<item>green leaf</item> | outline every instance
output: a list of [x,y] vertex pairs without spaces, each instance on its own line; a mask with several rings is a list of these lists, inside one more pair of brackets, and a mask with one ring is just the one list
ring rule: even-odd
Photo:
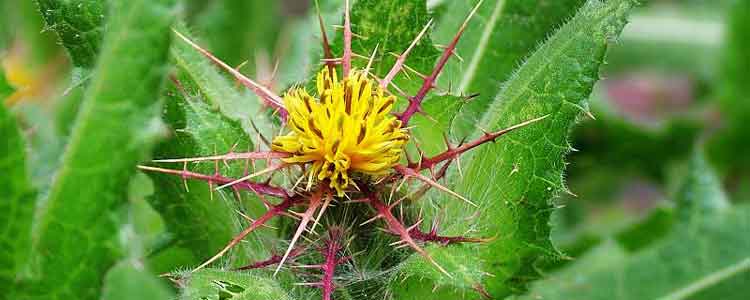
[[0,99],[4,99],[8,96],[12,94],[15,90],[7,81],[4,72],[0,72]]
[[[172,138],[160,144],[155,153],[156,158],[177,158],[207,156],[226,153],[234,149],[239,152],[253,150],[253,144],[250,138],[250,118],[268,134],[269,122],[256,98],[240,92],[204,57],[194,49],[182,41],[177,41],[171,49],[172,59],[178,70],[176,78],[180,85],[172,84],[164,112],[164,119],[174,131]],[[241,228],[238,211],[243,211],[254,218],[266,210],[254,196],[242,206],[231,192],[213,191],[207,183],[195,180],[185,181],[175,175],[149,173],[155,184],[155,191],[149,202],[163,215],[169,231],[174,235],[174,247],[154,258],[151,263],[159,266],[156,272],[169,272],[178,267],[197,264],[211,257],[224,247]],[[244,161],[227,165],[222,163],[217,166],[212,163],[194,164],[188,165],[191,171],[211,175],[217,170],[225,176],[241,176],[244,169]],[[251,249],[251,252],[239,251],[239,261],[233,259],[235,263],[264,258],[266,251],[259,234],[253,234],[240,248]],[[181,164],[163,164],[164,168],[183,168]],[[183,259],[175,260],[169,253],[183,253]],[[177,31],[184,32],[184,27],[180,26]],[[243,124],[247,131],[243,131]],[[192,254],[185,256],[185,252]]]
[[[378,49],[372,67],[371,72],[381,78],[387,74],[397,59],[393,54],[399,55],[409,46],[429,20],[430,16],[427,10],[425,1],[415,0],[387,0],[360,0],[355,2],[351,8],[351,16],[352,32],[358,36],[352,37],[352,49],[354,53],[369,58],[377,45]],[[405,64],[423,74],[429,74],[439,54],[436,48],[430,43],[430,34],[426,34],[410,53]],[[405,91],[412,91],[421,84],[421,80],[412,73],[408,79],[404,74],[409,71],[402,70],[393,82]],[[333,49],[341,54],[343,50],[343,34],[331,42],[334,43]],[[352,65],[360,69],[365,69],[369,59],[354,58]]]
[[[188,250],[194,256],[186,261],[172,263],[162,266],[168,269],[157,269],[156,272],[170,272],[175,268],[198,263],[210,257],[221,249],[240,229],[237,219],[239,208],[233,195],[229,193],[214,191],[204,182],[189,180],[185,182],[176,175],[149,173],[155,184],[155,194],[149,199],[152,206],[163,216],[169,231],[174,237],[174,246]],[[175,130],[172,138],[160,144],[154,154],[158,158],[176,158],[205,156],[228,152],[236,144],[238,151],[247,151],[252,145],[248,137],[237,122],[227,119],[207,105],[201,93],[186,99],[175,89],[167,99],[164,120]],[[190,166],[191,171],[212,175],[215,171],[213,162]],[[232,169],[220,164],[219,171],[227,177]],[[163,168],[182,168],[182,164],[163,164]],[[191,95],[196,91],[188,90]]]
[[598,77],[598,70],[610,41],[615,38],[625,24],[625,17],[634,1],[624,0],[599,1],[591,0],[574,17],[532,55],[520,69],[510,78],[481,122],[480,127],[489,130],[498,130],[535,118],[547,115],[546,119],[504,136],[497,143],[485,145],[464,160],[465,171],[462,178],[454,178],[457,183],[455,189],[480,206],[479,210],[466,208],[464,203],[445,197],[442,201],[447,216],[442,218],[444,234],[471,234],[494,239],[478,246],[446,247],[431,247],[429,251],[436,261],[452,273],[453,279],[442,275],[422,259],[415,257],[406,263],[406,268],[418,272],[404,273],[393,282],[399,282],[405,277],[413,276],[395,287],[401,291],[429,290],[436,286],[449,290],[470,291],[481,287],[494,297],[499,297],[522,290],[525,282],[538,276],[535,266],[540,260],[557,258],[558,254],[549,241],[549,218],[552,208],[550,200],[557,193],[565,188],[562,181],[563,158],[570,148],[567,143],[567,137]]
[[750,46],[750,1],[741,0],[734,3],[727,12],[729,12],[726,37],[721,58],[720,71],[718,83],[719,95],[719,106],[724,127],[710,142],[707,149],[710,156],[720,169],[730,174],[746,174],[750,164],[750,160],[743,150],[750,147],[750,126],[747,121],[750,116],[750,80],[746,75],[746,71],[750,66],[750,56],[747,51]]
[[[179,41],[172,46],[171,57],[174,64],[189,83],[193,84],[195,89],[206,97],[206,101],[211,107],[219,110],[225,117],[240,123],[247,133],[253,135],[257,134],[250,124],[251,119],[265,137],[270,138],[273,131],[270,126],[272,120],[265,114],[266,110],[258,98],[243,87],[241,91],[237,89],[234,83],[226,79],[207,58],[183,41]],[[188,34],[185,26],[181,25],[176,28],[181,34]]]
[[119,1],[112,1],[112,15],[94,76],[87,91],[54,183],[41,213],[34,239],[34,281],[26,283],[28,298],[61,299],[98,299],[103,275],[115,262],[122,251],[117,247],[119,222],[118,209],[127,202],[126,191],[137,162],[145,157],[156,136],[156,129],[160,127],[155,117],[159,109],[156,99],[163,80],[169,42],[169,27],[173,18],[173,1]]
[[715,215],[729,207],[727,199],[722,189],[720,181],[715,173],[705,160],[702,149],[697,149],[688,164],[687,175],[683,180],[674,197],[676,202],[677,208],[676,212],[678,221],[684,224],[688,224],[694,222],[707,216]]
[[54,32],[62,45],[66,49],[74,67],[73,72],[71,86],[62,100],[58,102],[55,114],[57,131],[63,136],[69,136],[72,127],[83,100],[84,83],[89,80],[102,46],[107,8],[107,3],[103,0],[71,0],[67,1],[59,0],[35,0],[47,28]]
[[[549,278],[536,284],[525,299],[720,299],[745,299],[750,278],[750,239],[746,238],[750,227],[750,207],[745,205],[727,209],[708,209],[722,206],[723,193],[713,171],[707,166],[700,154],[696,154],[676,196],[679,215],[692,217],[678,220],[672,234],[666,240],[652,248],[641,251],[616,263],[603,264],[583,258],[559,275],[553,275]],[[600,267],[592,269],[595,264]]]
[[675,214],[672,209],[665,207],[657,207],[645,218],[641,221],[631,225],[616,234],[616,239],[619,244],[629,252],[634,252],[649,246],[660,240],[672,230],[675,222]]
[[[27,168],[25,143],[17,125],[15,117],[1,104],[4,96],[0,96],[0,135],[4,140],[0,149],[0,211],[4,212],[0,216],[0,264],[0,286],[5,290],[11,288],[27,258],[30,246],[31,226],[35,201],[35,193],[30,181]],[[0,299],[4,299],[8,296],[4,292]],[[0,80],[2,80],[2,72],[0,72]]]
[[138,267],[132,262],[124,262],[117,265],[107,272],[104,282],[104,288],[102,294],[102,299],[113,300],[137,300],[144,299],[163,300],[174,299],[175,295],[164,282],[155,275],[145,271]]
[[184,300],[193,300],[195,299],[206,300],[288,300],[292,299],[277,283],[274,279],[256,273],[248,272],[223,271],[211,269],[205,269],[192,274],[187,283],[187,287],[183,289],[180,298]]
[[722,95],[721,102],[723,111],[732,122],[740,122],[740,118],[747,117],[750,113],[750,105],[744,102],[748,97],[748,83],[750,79],[743,75],[743,71],[750,67],[750,57],[745,50],[750,44],[750,40],[748,40],[750,24],[750,2],[742,0],[736,1],[729,9],[726,41],[724,47],[725,51],[723,54],[721,68],[721,77],[723,80],[720,85]]
[[270,54],[274,39],[280,26],[280,10],[276,1],[250,0],[222,0],[211,2],[203,14],[198,17],[196,27],[205,39],[213,54],[230,65],[238,65],[244,61],[248,62],[244,69],[254,72],[256,53]]
[[68,51],[74,66],[88,68],[93,68],[98,54],[102,44],[102,38],[104,33],[105,5],[103,0],[86,1],[82,0],[72,0],[68,1],[56,0],[36,0],[40,11],[48,27],[56,32],[62,44]]
[[722,20],[704,15],[694,16],[682,11],[683,4],[673,6],[668,10],[664,9],[651,11],[642,11],[633,15],[630,20],[631,24],[623,32],[621,36],[621,43],[612,48],[608,56],[608,64],[605,68],[606,74],[621,74],[646,69],[650,72],[688,76],[698,81],[711,80],[717,80],[717,68],[722,48]]
[[[469,23],[456,50],[464,61],[453,60],[448,63],[438,82],[439,86],[446,88],[450,86],[458,93],[465,95],[478,94],[480,95],[463,108],[453,129],[452,135],[461,138],[467,136],[474,130],[477,122],[490,105],[500,86],[546,38],[570,18],[585,1],[581,0],[539,1],[516,0],[501,0],[497,1],[484,1],[477,11],[476,15]],[[434,34],[434,40],[439,43],[450,41],[466,18],[466,14],[476,5],[477,0],[455,0],[447,4],[446,12],[437,24]]]
[[418,144],[421,150],[426,154],[431,156],[438,154],[446,149],[445,138],[450,129],[450,126],[456,115],[466,103],[466,100],[456,96],[447,95],[443,96],[434,96],[427,98],[422,108],[425,113],[415,115],[412,122],[410,123],[413,128],[411,133],[414,143]]
[[568,266],[549,275],[544,280],[533,283],[531,289],[526,295],[511,297],[509,299],[525,299],[532,297],[540,296],[537,292],[537,287],[542,287],[553,279],[568,282],[575,282],[579,274],[588,272],[592,273],[604,269],[612,265],[620,264],[628,258],[628,253],[621,248],[618,242],[610,240],[604,240],[595,247],[581,256],[574,258]]

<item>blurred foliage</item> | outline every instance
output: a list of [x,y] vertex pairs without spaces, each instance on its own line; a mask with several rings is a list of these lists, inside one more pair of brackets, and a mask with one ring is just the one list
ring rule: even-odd
[[117,265],[108,271],[105,280],[101,299],[116,300],[160,299],[173,299],[175,296],[171,289],[163,282],[154,277],[153,274],[144,270],[140,267],[133,263],[125,262]]
[[101,0],[89,1],[72,1],[38,0],[37,3],[39,10],[44,18],[47,28],[54,30],[58,35],[60,41],[67,50],[73,64],[78,67],[89,68],[93,67],[96,61],[96,57],[101,47],[104,29],[105,9],[105,1]]
[[[147,154],[147,150],[157,134],[154,117],[157,109],[155,99],[162,82],[168,42],[167,35],[173,11],[171,2],[139,2],[113,1],[115,13],[112,17],[95,72],[95,77],[88,89],[57,173],[57,177],[48,194],[35,226],[31,277],[23,281],[17,293],[29,298],[96,298],[100,293],[101,277],[115,262],[122,252],[117,245],[117,234],[120,223],[117,218],[117,211],[126,201],[127,185],[135,163]],[[58,272],[54,270],[75,270],[85,266],[84,272]],[[139,27],[148,27],[149,31],[132,30]],[[111,161],[105,168],[100,163],[104,161]],[[120,65],[128,66],[124,71]]]
[[678,217],[673,226],[673,232],[661,242],[652,247],[634,254],[613,258],[612,250],[595,254],[601,257],[606,256],[611,260],[605,263],[588,264],[592,258],[586,257],[547,279],[536,283],[526,299],[569,299],[573,298],[590,299],[745,299],[747,295],[746,285],[750,282],[750,255],[750,242],[745,233],[750,225],[750,211],[745,204],[730,209],[716,175],[707,164],[701,151],[697,151],[691,159],[685,176],[677,193],[673,195]]
[[[0,286],[11,286],[27,261],[30,244],[31,225],[34,205],[35,192],[30,182],[23,138],[13,115],[4,107],[0,105],[0,134],[4,141],[0,151],[0,174],[4,174],[0,178],[0,208],[3,212],[0,216],[0,227],[3,233],[0,239],[0,279]],[[12,89],[3,85],[7,86],[2,72],[0,72],[0,100],[9,95]]]
[[[750,55],[747,50],[750,45],[750,1],[737,1],[734,5],[730,7],[727,27],[726,38],[721,58],[720,75],[717,86],[718,92],[718,103],[722,124],[711,143],[709,150],[714,163],[730,176],[748,179],[750,166],[750,160],[743,150],[750,148],[750,128],[746,120],[750,120],[750,80],[746,73],[750,68]],[[739,182],[744,181],[737,178]]]
[[[376,223],[356,229],[350,249],[355,261],[337,270],[339,287],[333,299],[480,299],[485,296],[530,299],[747,299],[750,294],[750,207],[750,161],[747,157],[750,110],[750,0],[653,0],[637,2],[628,0],[485,1],[466,28],[456,53],[423,106],[425,114],[414,116],[412,135],[427,156],[445,150],[445,140],[453,144],[536,117],[547,117],[461,159],[461,171],[452,167],[443,183],[483,206],[480,213],[438,193],[428,192],[419,204],[405,205],[406,214],[441,221],[441,234],[495,237],[484,244],[424,247],[453,277],[445,277],[421,257],[389,245],[398,240],[376,230]],[[0,203],[0,299],[319,299],[319,290],[298,285],[311,277],[295,269],[284,269],[274,278],[269,271],[236,272],[226,270],[266,258],[286,247],[294,221],[285,219],[258,231],[211,268],[192,274],[183,272],[216,253],[249,222],[238,213],[257,219],[266,209],[253,194],[211,190],[213,185],[172,176],[138,173],[135,166],[149,158],[180,158],[268,148],[259,136],[271,138],[281,125],[255,96],[181,40],[170,41],[170,28],[186,35],[234,67],[280,93],[293,85],[306,85],[323,64],[317,10],[336,56],[342,52],[343,1],[137,0],[0,0],[0,59],[4,64],[0,77]],[[352,1],[355,67],[364,68],[377,45],[372,72],[380,78],[431,19],[432,25],[405,62],[410,67],[395,78],[396,85],[412,96],[477,1],[471,0]],[[245,161],[189,166],[190,171],[238,176],[245,173]],[[333,206],[322,224],[354,222],[367,208],[355,205],[349,210]],[[156,275],[166,273],[182,278],[172,283]],[[160,163],[158,167],[181,169],[183,165]],[[301,257],[299,262],[313,264],[317,257]],[[288,178],[275,178],[281,185],[292,185]]]
[[[235,66],[247,61],[246,69],[253,70],[257,59],[262,59],[256,55],[264,55],[267,60],[275,59],[271,54],[274,48],[274,42],[281,22],[278,1],[248,0],[222,0],[209,2],[195,21],[197,30],[205,39],[207,45],[213,53],[229,64]],[[251,74],[256,72],[250,71]]]

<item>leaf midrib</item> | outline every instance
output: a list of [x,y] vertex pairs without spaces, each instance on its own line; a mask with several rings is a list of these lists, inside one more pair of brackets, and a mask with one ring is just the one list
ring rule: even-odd
[[750,271],[750,255],[737,263],[723,268],[700,278],[687,284],[683,287],[658,299],[659,300],[677,300],[686,299],[691,296],[710,287],[720,283],[725,280],[730,278],[735,275],[742,273],[746,271]]
[[489,21],[485,23],[485,27],[479,41],[477,49],[472,56],[469,66],[463,77],[458,90],[464,92],[472,81],[476,74],[479,64],[482,59],[488,43],[500,16],[505,8],[506,0],[498,0],[493,11]]

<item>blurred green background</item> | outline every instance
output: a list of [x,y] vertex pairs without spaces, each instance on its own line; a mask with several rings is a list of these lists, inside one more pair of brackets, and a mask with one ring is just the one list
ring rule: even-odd
[[[572,135],[572,145],[577,150],[569,155],[565,179],[570,191],[555,200],[558,209],[552,214],[553,241],[570,259],[539,266],[545,273],[574,281],[576,276],[564,273],[598,267],[658,245],[674,233],[679,213],[673,200],[683,186],[683,180],[695,166],[713,175],[730,203],[739,204],[750,201],[750,17],[748,1],[684,1],[652,0],[643,2],[633,13],[618,42],[611,47],[600,81],[590,99],[591,115],[584,115]],[[0,1],[0,56],[7,81],[14,91],[3,103],[20,122],[22,133],[27,142],[30,177],[39,194],[47,194],[76,113],[69,108],[76,106],[93,62],[90,57],[68,57],[33,1]],[[303,1],[186,0],[179,6],[187,25],[214,54],[234,66],[242,65],[243,72],[280,90],[305,79],[306,73],[300,68],[315,65],[311,54],[298,52],[318,44],[316,20],[311,16],[316,4]],[[131,220],[135,234],[131,241],[136,252],[159,246],[165,224],[143,198],[150,194],[151,184],[146,176],[139,176],[131,187]],[[97,51],[101,35],[101,17],[92,16],[90,24],[75,24],[88,30],[85,37],[72,35],[61,39],[81,39],[81,53]],[[531,296],[567,287],[559,280],[555,282],[541,282],[529,292]],[[336,1],[319,1],[325,16],[335,22],[340,5]],[[447,0],[430,0],[427,5],[436,15],[444,14]],[[161,272],[171,262],[155,260],[150,267]],[[745,285],[732,296],[750,295],[750,287]],[[747,267],[739,273],[745,283],[750,282],[750,272]],[[296,57],[288,62],[276,63],[280,57]],[[598,259],[577,260],[585,256],[593,256]],[[684,246],[691,246],[688,234]]]

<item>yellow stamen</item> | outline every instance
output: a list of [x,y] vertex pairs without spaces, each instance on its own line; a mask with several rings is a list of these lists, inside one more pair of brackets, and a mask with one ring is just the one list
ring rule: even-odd
[[390,114],[396,100],[394,96],[388,95],[372,80],[368,78],[364,72],[353,71],[340,82],[335,71],[331,74],[329,68],[324,68],[317,74],[317,86],[318,98],[309,95],[304,88],[293,88],[284,95],[284,103],[289,115],[287,125],[290,130],[288,134],[277,137],[273,143],[273,150],[289,153],[293,156],[282,159],[288,163],[310,163],[307,175],[320,181],[328,181],[331,188],[335,189],[340,197],[349,185],[352,172],[373,175],[383,175],[399,161],[403,148],[409,137],[399,120]]

